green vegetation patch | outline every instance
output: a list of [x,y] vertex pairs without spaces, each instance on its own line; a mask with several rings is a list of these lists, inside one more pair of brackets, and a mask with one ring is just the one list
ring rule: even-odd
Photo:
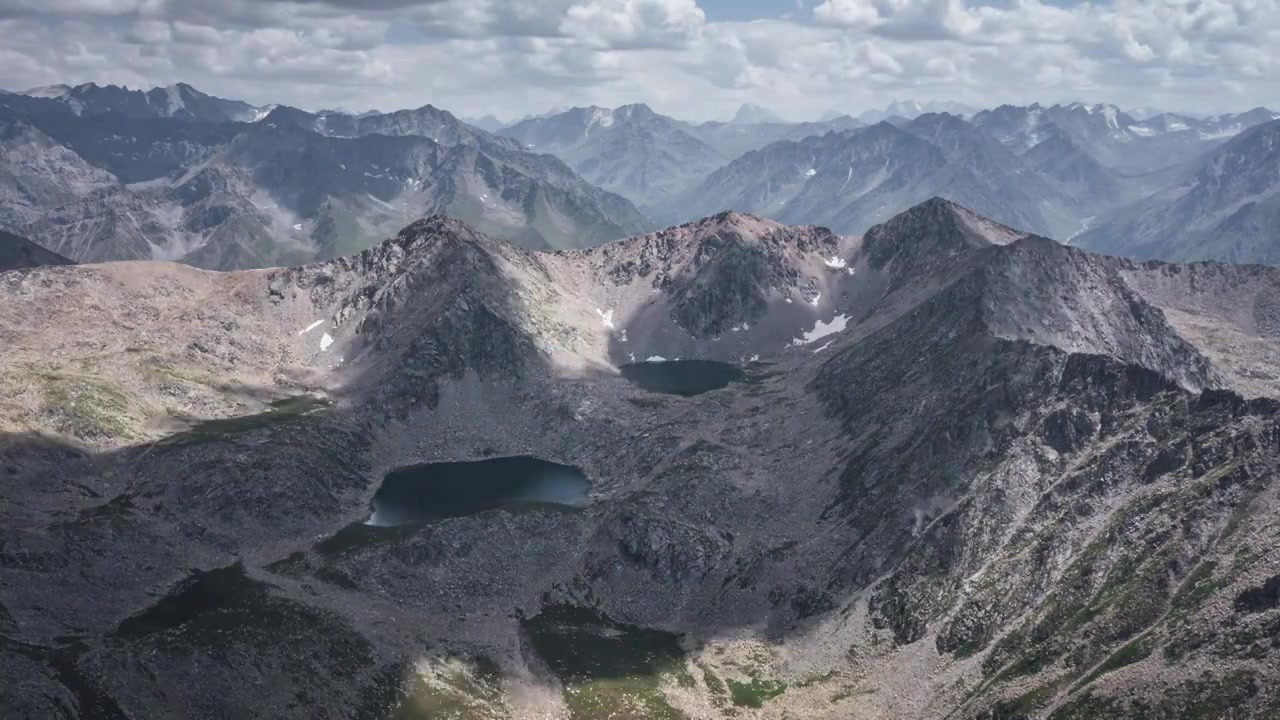
[[703,667],[703,680],[709,692],[714,696],[722,698],[728,696],[728,689],[724,681],[709,668]]
[[747,682],[743,682],[731,679],[727,682],[733,704],[741,707],[760,708],[768,701],[781,695],[786,691],[787,687],[786,683],[758,678],[754,678]]
[[138,436],[137,422],[131,414],[131,405],[128,395],[116,386],[95,377],[53,372],[45,372],[38,375],[43,390],[43,410],[53,417],[56,429],[62,433],[86,440],[131,439]]
[[506,703],[497,666],[485,658],[468,659],[448,658],[420,663],[406,696],[392,713],[391,720],[502,720],[512,716]]
[[522,621],[522,627],[534,650],[564,686],[563,698],[573,720],[686,720],[686,715],[669,704],[662,689],[663,678],[673,676],[679,686],[693,681],[681,677],[688,672],[685,655],[677,634],[616,622],[594,609],[563,605],[546,607],[537,616]]
[[189,429],[170,438],[169,442],[178,443],[195,443],[221,440],[235,435],[268,427],[280,423],[290,421],[329,406],[330,402],[326,398],[310,395],[299,395],[273,401],[267,411],[249,415],[200,421],[193,423]]
[[1126,644],[1112,654],[1096,669],[1077,684],[1077,688],[1087,685],[1103,675],[1143,660],[1150,656],[1155,644],[1150,636],[1145,635]]

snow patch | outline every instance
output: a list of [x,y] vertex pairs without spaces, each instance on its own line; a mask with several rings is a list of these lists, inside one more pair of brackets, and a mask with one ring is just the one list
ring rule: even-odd
[[298,231],[302,230],[303,226],[299,223],[300,224],[294,224],[293,229]]
[[846,329],[849,318],[846,314],[836,315],[831,322],[817,321],[813,330],[803,333],[803,338],[797,338],[792,341],[792,346],[799,346],[813,343],[820,339],[842,331]]
[[750,359],[749,361],[752,362],[758,362],[760,358],[759,354],[753,354]]
[[855,274],[855,269],[852,267],[850,267],[846,269],[846,271],[849,276],[854,276]]
[[613,310],[604,311],[597,308],[596,311],[598,315],[602,318],[604,326],[607,328],[613,329],[615,326],[612,319],[613,315]]
[[836,255],[834,255],[829,258],[824,260],[826,267],[834,269],[842,269],[847,266],[847,262]]
[[298,333],[299,336],[304,335],[309,332],[317,328],[323,324],[325,320],[321,319],[314,322]]
[[809,168],[805,173],[806,176],[809,177],[816,175],[817,171],[813,168]]
[[818,293],[809,303],[814,307],[818,307],[822,294]]
[[320,341],[320,350],[323,351],[333,344],[334,340],[327,332],[322,337]]
[[833,344],[834,340],[832,340],[819,347],[812,351],[815,354],[823,351],[830,347]]
[[666,362],[666,359],[664,357],[657,355],[653,355],[646,359],[646,362]]

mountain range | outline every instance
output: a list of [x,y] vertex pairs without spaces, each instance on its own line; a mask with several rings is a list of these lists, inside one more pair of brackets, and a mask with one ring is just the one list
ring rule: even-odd
[[[0,272],[0,434],[0,669],[0,712],[7,717],[608,718],[1029,718],[1057,720],[1274,716],[1280,705],[1280,575],[1268,549],[1278,545],[1280,386],[1276,323],[1280,269],[1209,262],[1178,266],[1095,255],[997,222],[933,197],[854,237],[731,211],[585,250],[535,253],[439,215],[419,220],[361,253],[298,267],[215,273],[163,261],[49,266]],[[582,496],[493,503],[394,525],[374,515],[405,471],[547,462],[582,477]],[[676,357],[712,363],[726,378],[694,395],[654,391],[631,380],[634,370],[699,372]],[[924,118],[941,145],[886,123],[853,132],[946,166],[945,117]],[[480,474],[464,490],[467,499],[508,478]],[[273,144],[319,136],[296,128],[273,128]]]
[[613,109],[596,107],[578,108],[539,118],[528,119],[501,130],[499,134],[516,139],[531,150],[548,152],[560,157],[590,181],[630,199],[653,216],[664,217],[664,207],[696,185],[704,177],[745,152],[785,139],[796,139],[861,125],[848,116],[817,123],[783,123],[746,107],[729,123],[712,122],[693,125],[657,113],[645,105],[631,105]]
[[1160,258],[1188,261],[1210,259],[1280,265],[1280,120],[1272,120],[1239,134],[1201,160],[1170,186],[1106,216],[1072,242],[1089,249],[1143,259]]
[[55,105],[63,107],[76,116],[89,116],[116,113],[132,117],[161,117],[214,122],[251,122],[262,118],[272,107],[256,107],[241,101],[223,99],[203,93],[184,83],[154,88],[147,91],[112,85],[100,86],[93,82],[76,86],[62,85],[46,86],[8,95],[6,99],[10,105],[46,106]]
[[1050,235],[1072,226],[1072,219],[1085,211],[1078,198],[973,125],[952,114],[922,115],[900,127],[887,123],[800,140],[779,142],[747,154],[712,174],[684,199],[673,214],[695,216],[719,206],[737,207],[790,222],[803,218],[849,233],[858,233],[935,194],[951,198],[1002,222]]
[[[176,259],[212,269],[261,267],[333,258],[360,250],[416,218],[441,211],[489,234],[534,248],[576,249],[729,210],[762,214],[788,223],[823,224],[854,235],[934,195],[946,197],[1002,222],[1062,240],[1142,257],[1209,258],[1274,263],[1274,236],[1262,186],[1212,191],[1177,209],[1173,204],[1196,173],[1212,173],[1212,155],[1239,134],[1276,120],[1270,109],[1204,117],[1140,111],[1143,121],[1113,105],[1006,106],[980,111],[950,103],[893,102],[871,126],[845,114],[810,123],[780,122],[747,103],[732,122],[688,123],[637,105],[561,109],[490,132],[431,105],[392,112],[307,111],[283,105],[260,106],[210,96],[182,83],[146,91],[90,84],[0,94],[0,227],[77,261]],[[1265,148],[1241,155],[1241,175],[1266,183]],[[1146,215],[1178,219],[1166,226]]]
[[627,200],[590,185],[554,157],[530,153],[516,143],[469,126],[432,107],[386,114],[319,115],[277,106],[253,123],[180,120],[107,110],[100,114],[76,113],[52,99],[33,106],[21,101],[0,115],[0,152],[7,161],[0,169],[0,224],[75,260],[178,259],[212,269],[259,267],[335,257],[359,250],[421,215],[445,211],[500,237],[540,248],[575,247],[615,239],[647,229],[650,223]]
[[962,103],[950,101],[929,101],[907,100],[903,101],[895,100],[888,105],[882,110],[867,110],[857,116],[858,120],[865,124],[869,125],[899,117],[904,120],[911,120],[923,115],[945,113],[965,117],[975,114],[979,109]]

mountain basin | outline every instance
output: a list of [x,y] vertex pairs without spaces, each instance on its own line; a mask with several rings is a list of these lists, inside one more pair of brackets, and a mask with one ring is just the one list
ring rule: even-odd
[[733,382],[741,381],[745,376],[745,371],[732,364],[709,360],[664,360],[633,363],[623,365],[619,369],[625,379],[650,392],[690,397],[723,388]]
[[373,526],[390,527],[472,515],[496,509],[537,506],[580,507],[586,504],[590,483],[579,469],[527,456],[516,456],[475,461],[419,464],[396,469],[388,473],[372,501],[372,515],[366,523]]

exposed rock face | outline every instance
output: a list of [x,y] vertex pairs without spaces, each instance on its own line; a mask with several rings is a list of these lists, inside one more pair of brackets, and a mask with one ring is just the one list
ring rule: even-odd
[[[540,254],[491,239],[453,220],[432,217],[353,257],[287,269],[215,274],[162,262],[43,268],[0,275],[0,371],[5,375],[0,452],[0,664],[9,676],[0,704],[8,713],[49,714],[61,703],[81,717],[238,714],[384,718],[416,708],[425,717],[942,717],[1130,718],[1216,714],[1266,719],[1278,708],[1274,562],[1260,549],[1275,546],[1280,409],[1274,347],[1280,279],[1266,268],[1131,263],[1053,244],[934,198],[855,239],[732,213],[585,251]],[[592,484],[588,507],[506,509],[414,526],[378,528],[362,524],[382,474],[401,465],[529,454],[582,469]],[[614,374],[630,355],[740,360],[745,380],[690,399],[647,393]],[[329,400],[267,408],[265,402],[301,392]],[[186,415],[225,418],[192,426]]]

